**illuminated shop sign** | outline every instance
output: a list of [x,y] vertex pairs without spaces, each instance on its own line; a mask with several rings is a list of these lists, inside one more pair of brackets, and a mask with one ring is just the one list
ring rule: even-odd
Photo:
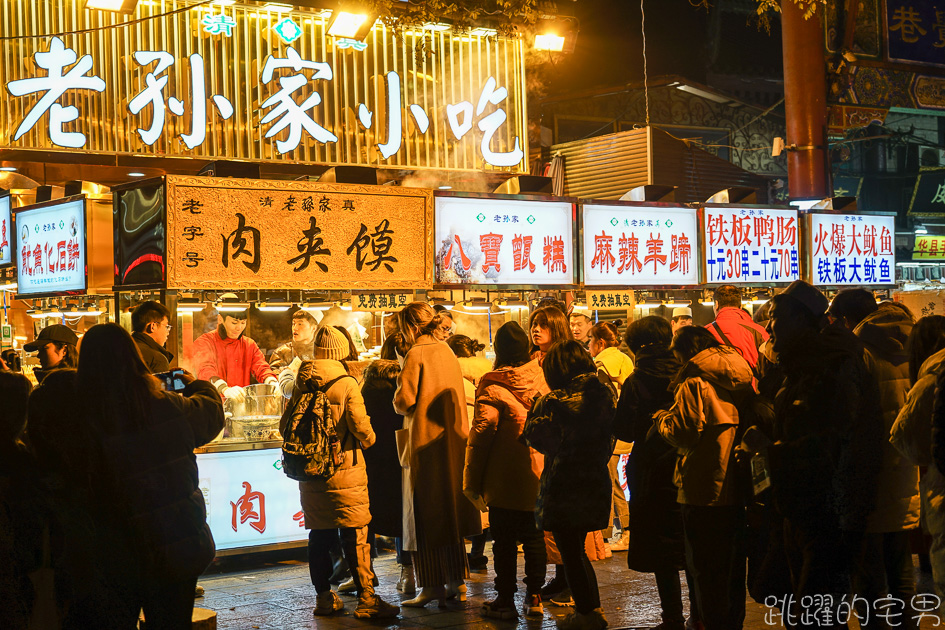
[[443,285],[507,285],[552,286],[573,284],[574,267],[573,242],[573,205],[567,202],[514,200],[497,198],[472,198],[437,196],[435,200],[435,255],[436,283]]
[[810,274],[812,284],[826,286],[845,285],[893,284],[895,279],[894,224],[895,216],[859,215],[809,214],[808,247],[811,254]]
[[14,240],[12,236],[11,205],[11,197],[7,195],[5,196],[0,196],[0,265],[7,265],[13,263],[12,254],[12,245]]
[[652,206],[595,205],[583,205],[583,263],[584,281],[586,285],[698,285],[698,230],[697,217],[695,209]]
[[17,294],[21,296],[64,293],[83,293],[86,288],[86,258],[85,199],[79,199],[41,207],[20,209],[16,213],[17,240],[16,244]]
[[708,206],[703,209],[704,215],[703,240],[706,268],[706,283],[721,284],[789,283],[799,278],[800,271],[798,248],[798,212],[794,210],[760,208],[716,207]]

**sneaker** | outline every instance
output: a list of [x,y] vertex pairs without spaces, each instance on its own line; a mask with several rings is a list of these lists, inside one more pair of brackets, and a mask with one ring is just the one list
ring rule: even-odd
[[548,601],[552,604],[558,606],[573,606],[574,604],[570,587],[565,589],[556,595],[552,596]]
[[586,614],[582,614],[575,611],[569,614],[565,618],[556,620],[558,630],[604,630],[609,625],[603,614],[602,609],[598,608]]
[[480,609],[481,613],[486,617],[500,619],[515,619],[518,615],[512,598],[505,598],[500,596],[494,600],[483,603]]
[[359,598],[357,607],[354,613],[354,618],[365,619],[384,619],[397,617],[401,611],[399,607],[386,602],[379,596],[372,592],[368,593],[363,593]]
[[413,595],[416,594],[416,585],[413,567],[412,565],[401,565],[401,575],[396,586],[396,590],[405,594]]
[[628,530],[623,530],[619,538],[615,542],[611,542],[610,544],[612,552],[618,552],[627,551],[629,547],[629,541],[630,535]]
[[544,600],[563,591],[567,588],[567,582],[563,575],[557,575],[541,589],[541,595]]
[[543,616],[543,608],[541,596],[538,594],[530,594],[525,597],[523,608],[526,617],[539,617]]
[[318,616],[327,616],[344,609],[344,604],[334,591],[330,590],[316,595],[316,606],[312,614]]
[[337,593],[342,594],[354,593],[357,589],[353,578],[350,578],[344,582],[337,587]]

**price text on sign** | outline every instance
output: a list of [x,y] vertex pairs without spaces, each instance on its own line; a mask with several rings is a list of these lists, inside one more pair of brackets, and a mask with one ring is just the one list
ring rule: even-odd
[[758,208],[706,207],[703,238],[706,260],[706,283],[742,284],[781,282],[789,283],[799,278],[798,229],[798,215],[796,210],[785,210]]
[[414,289],[432,285],[432,192],[419,189],[227,179],[168,177],[168,286],[175,288],[265,288]]
[[614,309],[627,308],[631,309],[635,307],[635,299],[633,291],[586,291],[586,297],[587,307],[592,310],[614,308]]
[[657,285],[661,284],[690,285],[698,284],[698,266],[696,262],[698,235],[697,215],[694,209],[672,208],[650,206],[584,205],[583,210],[583,269],[585,285]]
[[573,205],[566,202],[437,197],[436,202],[436,284],[463,285],[529,285],[551,286],[573,284]]
[[890,284],[894,282],[895,257],[894,248],[894,216],[810,214],[811,228],[809,232],[811,259],[810,271],[812,285],[853,285]]
[[12,257],[12,245],[13,241],[11,231],[12,227],[11,216],[11,200],[10,196],[2,196],[0,199],[0,265],[9,264],[13,262]]
[[913,252],[913,260],[945,260],[945,236],[927,235],[922,236],[916,236]]
[[83,292],[86,287],[86,260],[85,201],[81,199],[61,204],[17,212],[17,230],[18,234],[16,263],[17,269],[18,295],[42,294],[64,292]]

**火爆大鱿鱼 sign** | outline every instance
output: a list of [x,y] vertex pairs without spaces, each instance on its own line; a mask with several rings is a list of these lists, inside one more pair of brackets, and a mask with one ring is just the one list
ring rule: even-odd
[[446,285],[560,286],[574,284],[573,230],[573,203],[558,201],[529,201],[498,198],[470,198],[436,195],[435,284]]
[[85,199],[74,199],[62,203],[22,209],[16,212],[17,239],[16,244],[17,294],[22,296],[67,293],[84,293],[87,283],[86,266]]
[[809,271],[812,284],[824,286],[855,285],[876,285],[891,284],[895,282],[894,217],[878,215],[845,215],[813,213],[809,215],[808,247],[811,254]]
[[707,206],[703,208],[703,243],[705,254],[706,284],[722,284],[789,283],[799,279],[800,267],[798,244],[799,232],[798,214],[796,210],[751,207]]
[[[0,102],[2,148],[187,157],[296,163],[355,164],[389,167],[480,170],[484,165],[507,172],[525,172],[526,126],[524,95],[524,51],[522,39],[436,31],[396,35],[381,23],[374,26],[364,43],[327,37],[327,16],[307,9],[292,11],[291,18],[253,6],[211,4],[165,16],[160,2],[138,3],[134,17],[147,20],[148,26],[95,31],[79,39],[52,34],[90,27],[114,18],[92,11],[60,12],[38,2],[0,3],[0,22],[31,30],[23,39],[8,43],[12,54],[0,63],[0,81],[6,96]],[[421,39],[431,54],[421,59],[413,54]]]
[[584,204],[583,209],[583,268],[585,284],[591,286],[627,285],[632,286],[667,285],[685,286],[698,284],[698,228],[696,211],[690,208],[638,205]]
[[172,288],[307,288],[372,290],[428,288],[432,283],[432,191],[410,188],[294,182],[167,176],[167,287]]

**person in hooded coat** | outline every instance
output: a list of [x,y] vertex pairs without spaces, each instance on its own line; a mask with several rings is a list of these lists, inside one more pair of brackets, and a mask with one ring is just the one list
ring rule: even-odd
[[670,385],[682,366],[670,348],[673,335],[672,326],[661,316],[648,316],[629,324],[624,338],[635,359],[633,371],[624,383],[615,414],[614,433],[617,438],[633,444],[626,465],[626,478],[630,494],[627,532],[630,532],[627,562],[631,570],[654,574],[660,599],[663,623],[667,630],[681,630],[685,623],[679,573],[685,566],[683,523],[674,478],[677,457],[675,449],[653,430],[655,413],[668,410],[673,405],[674,395]]
[[678,489],[677,500],[681,505],[686,548],[687,567],[692,579],[701,620],[707,630],[739,630],[745,621],[746,553],[744,538],[744,508],[736,494],[734,454],[740,420],[739,407],[752,392],[752,368],[736,349],[721,345],[709,331],[700,327],[685,327],[677,332],[672,344],[673,352],[685,365],[673,383],[675,402],[669,410],[656,414],[656,430],[670,444],[676,447],[679,457],[676,464],[675,482]]

